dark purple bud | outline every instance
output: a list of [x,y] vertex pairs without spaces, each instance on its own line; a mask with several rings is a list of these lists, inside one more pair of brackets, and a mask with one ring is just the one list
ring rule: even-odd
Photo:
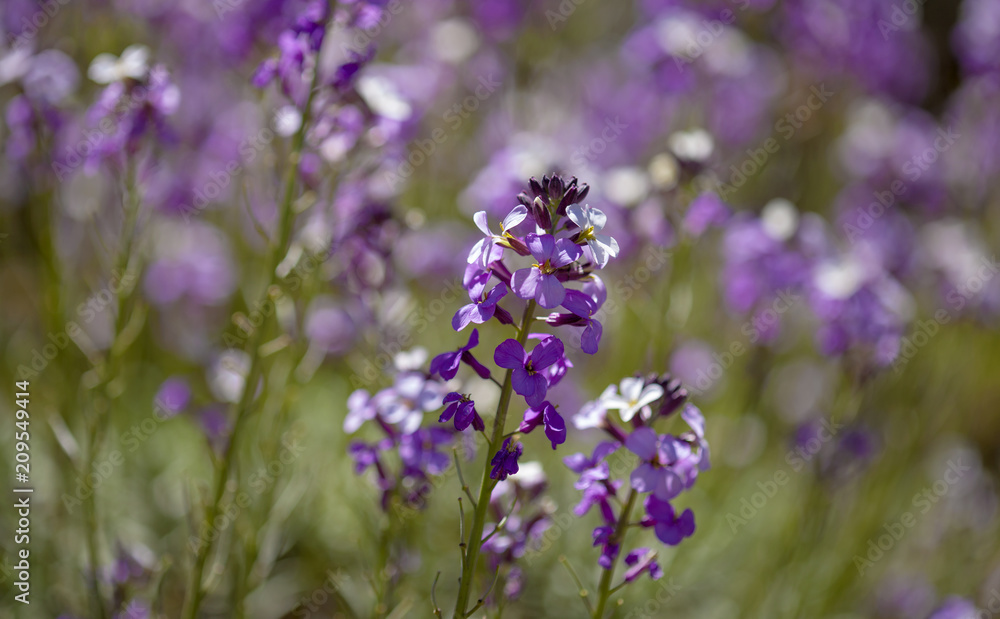
[[531,207],[531,197],[525,192],[521,192],[517,197],[520,204],[530,209]]
[[547,207],[540,197],[536,197],[532,203],[531,208],[531,213],[538,226],[546,230],[550,229],[552,225],[551,218]]
[[493,274],[510,288],[512,275],[511,271],[506,266],[502,261],[495,261],[490,264],[490,269]]
[[504,239],[504,243],[511,249],[522,256],[528,256],[532,254],[526,244],[517,237],[508,237]]
[[494,313],[494,317],[502,324],[506,325],[510,325],[514,323],[512,315],[506,310],[498,305],[496,305]]
[[576,197],[579,190],[575,187],[569,187],[563,195],[562,199],[559,203],[558,207],[563,210],[570,205],[577,203]]
[[542,186],[534,176],[529,179],[529,186],[533,194],[537,196],[544,193]]
[[548,193],[550,197],[550,202],[558,202],[562,198],[564,190],[564,185],[561,177],[557,175],[554,175],[550,180],[548,188]]
[[461,360],[472,368],[481,378],[486,379],[490,378],[490,370],[476,360],[472,353],[466,350],[461,353]]

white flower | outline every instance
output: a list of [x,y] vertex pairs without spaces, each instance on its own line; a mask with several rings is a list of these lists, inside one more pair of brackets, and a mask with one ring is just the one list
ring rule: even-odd
[[572,420],[575,427],[581,430],[601,427],[605,419],[608,407],[607,403],[612,397],[617,398],[617,386],[613,384],[607,387],[602,393],[598,399],[587,403],[583,406],[578,414],[574,416]]
[[121,81],[126,78],[139,79],[146,75],[148,69],[149,49],[142,45],[133,45],[126,48],[119,58],[109,53],[103,53],[96,56],[92,61],[88,69],[88,77],[93,81],[100,84],[108,84]]
[[358,79],[356,90],[375,113],[387,119],[395,121],[406,121],[412,114],[412,107],[398,91],[394,83],[385,77],[372,75],[364,75]]
[[629,422],[639,410],[661,398],[664,393],[662,386],[655,384],[644,386],[644,379],[631,377],[622,379],[620,384],[621,392],[620,396],[615,395],[607,399],[606,404],[607,409],[617,409],[623,422]]
[[501,231],[499,235],[493,234],[489,228],[487,215],[485,211],[478,211],[473,218],[476,225],[485,236],[472,247],[468,257],[468,264],[478,263],[487,269],[494,254],[493,248],[496,241],[502,241],[504,237],[508,235],[508,231],[522,222],[527,216],[527,209],[522,205],[518,205],[506,216],[501,225]]
[[598,234],[605,226],[607,219],[605,214],[598,209],[575,204],[567,207],[567,216],[581,229],[580,239],[586,241],[592,252],[599,268],[603,268],[611,257],[617,257],[619,250],[619,246],[616,240],[608,235]]

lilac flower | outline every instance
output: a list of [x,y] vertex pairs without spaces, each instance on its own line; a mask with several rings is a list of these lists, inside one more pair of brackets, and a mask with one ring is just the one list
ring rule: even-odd
[[951,596],[944,601],[931,615],[928,619],[976,619],[981,616],[978,610],[974,604],[963,598],[956,596]]
[[588,354],[596,354],[603,331],[602,323],[592,317],[599,307],[593,298],[583,292],[575,290],[567,290],[561,306],[573,312],[571,314],[555,313],[549,315],[545,322],[551,325],[556,326],[567,325],[580,326],[584,328],[581,338],[581,349]]
[[566,439],[566,427],[564,419],[560,416],[551,403],[544,401],[538,406],[531,408],[526,411],[522,422],[519,427],[518,432],[529,433],[542,423],[545,428],[545,434],[550,441],[554,450],[558,444],[564,443]]
[[374,419],[377,414],[377,409],[371,396],[367,390],[360,389],[351,393],[347,401],[347,408],[348,412],[344,419],[343,430],[349,434],[353,433],[359,429],[364,422]]
[[454,425],[457,430],[463,431],[471,425],[477,431],[481,431],[485,429],[485,424],[476,410],[474,401],[467,395],[460,394],[456,392],[451,392],[445,396],[443,401],[447,405],[439,419],[440,424],[446,422],[454,417]]
[[618,555],[620,550],[620,544],[610,542],[614,532],[614,527],[610,526],[601,526],[594,529],[593,534],[593,546],[602,545],[602,550],[598,562],[601,567],[605,569],[610,569]]
[[539,406],[543,402],[549,385],[547,379],[540,372],[552,365],[565,355],[563,344],[556,336],[542,340],[528,355],[520,343],[513,339],[507,339],[496,347],[493,361],[500,367],[513,370],[512,385],[515,392],[523,396],[529,405],[533,407]]
[[657,553],[649,548],[642,547],[629,552],[624,559],[625,564],[629,566],[624,575],[625,582],[632,582],[644,572],[648,572],[651,579],[656,580],[663,576],[662,569],[656,561]]
[[414,477],[423,477],[441,474],[449,467],[451,460],[447,453],[438,450],[439,446],[450,443],[452,439],[450,432],[441,428],[421,428],[413,432],[405,434],[399,438],[399,454],[404,467],[403,475]]
[[527,216],[527,209],[523,206],[517,206],[505,217],[501,225],[501,231],[499,235],[492,233],[488,226],[488,219],[486,211],[478,211],[473,218],[476,225],[486,237],[480,240],[472,247],[467,261],[471,264],[477,263],[486,269],[491,262],[500,259],[503,250],[501,245],[508,244],[511,237],[509,231],[521,223]]
[[678,517],[669,501],[661,499],[654,495],[650,495],[645,502],[645,506],[647,514],[642,521],[644,527],[653,527],[658,539],[665,544],[672,546],[678,545],[683,539],[692,535],[695,529],[694,515],[691,509],[687,509]]
[[452,324],[455,331],[461,331],[471,322],[477,324],[482,324],[490,320],[498,310],[505,311],[496,304],[508,293],[508,287],[502,282],[493,287],[488,294],[485,294],[485,286],[490,276],[490,272],[486,271],[474,277],[469,292],[471,303],[460,308],[453,317]]
[[598,399],[588,402],[582,407],[577,415],[573,417],[573,423],[576,428],[581,430],[585,429],[600,428],[606,426],[606,413],[609,407],[608,405],[612,398],[617,398],[617,388],[614,384],[607,386]]
[[164,381],[160,387],[156,396],[156,401],[169,415],[174,415],[182,411],[187,407],[191,400],[191,391],[190,387],[185,379],[177,377],[171,377]]
[[574,204],[566,208],[567,217],[581,229],[573,239],[577,242],[585,242],[593,254],[597,268],[604,268],[611,257],[617,257],[619,250],[618,242],[610,235],[598,234],[606,225],[607,217],[601,210],[584,205]]
[[378,414],[387,423],[399,426],[401,433],[408,434],[415,432],[422,422],[424,413],[435,410],[442,405],[442,391],[440,383],[429,380],[420,373],[413,372],[398,375],[393,387],[384,394],[385,402],[379,407]]
[[512,437],[508,437],[504,441],[501,448],[495,455],[491,461],[493,467],[489,476],[493,479],[505,480],[507,476],[518,472],[518,460],[523,452],[523,446],[518,442],[512,442]]
[[[623,422],[630,422],[637,412],[661,398],[664,392],[663,387],[655,383],[646,385],[644,379],[633,377],[623,378],[620,383],[621,395],[611,395],[604,400],[607,409],[617,409]],[[647,419],[652,415],[644,413],[643,418]]]
[[684,445],[681,441],[670,435],[657,435],[655,431],[647,427],[640,427],[626,438],[625,444],[628,449],[640,457],[642,462],[631,475],[631,486],[639,492],[651,492],[664,501],[668,501],[678,495],[685,487],[684,482],[672,466],[679,461]]
[[478,330],[473,329],[467,344],[456,351],[439,354],[432,361],[430,367],[431,374],[439,375],[446,380],[451,380],[457,373],[460,363],[464,362],[474,369],[479,376],[485,379],[490,377],[490,371],[475,359],[470,350],[478,345],[479,339]]
[[582,500],[574,509],[574,514],[581,517],[588,512],[593,505],[598,505],[602,515],[607,523],[615,522],[615,517],[609,501],[610,497],[615,496],[623,483],[619,480],[610,480],[610,468],[605,458],[619,448],[621,443],[613,442],[601,442],[595,448],[592,456],[588,458],[582,452],[564,458],[564,464],[581,476],[573,486],[583,492]]
[[549,309],[557,307],[563,302],[566,291],[555,274],[559,268],[567,266],[577,260],[581,254],[579,247],[568,239],[556,239],[548,234],[541,235],[529,234],[526,238],[526,244],[531,254],[538,262],[531,267],[517,270],[512,276],[512,288],[521,299],[534,299],[543,307]]
[[729,210],[719,197],[712,193],[705,193],[694,199],[691,203],[683,221],[683,228],[693,236],[699,237],[707,231],[710,226],[723,224],[729,218]]

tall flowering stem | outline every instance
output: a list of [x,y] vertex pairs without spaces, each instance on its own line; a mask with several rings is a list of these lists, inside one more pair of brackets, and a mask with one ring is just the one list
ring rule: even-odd
[[[482,545],[482,540],[492,492],[497,482],[491,478],[490,458],[499,448],[503,439],[507,414],[512,393],[512,369],[507,369],[494,421],[492,434],[486,455],[480,492],[474,511],[473,522],[464,554],[463,568],[455,612],[455,618],[463,618],[467,616],[466,612],[476,565]],[[526,306],[519,327],[517,341],[523,347],[526,342],[536,306],[536,301],[530,300]]]
[[[604,571],[598,587],[597,600],[593,615],[594,619],[602,619],[606,605],[611,593],[611,585],[618,558],[616,554],[609,565]],[[630,491],[616,527],[608,543],[615,545],[621,545],[627,532],[630,516],[638,497],[638,493],[633,487]]]
[[[212,502],[207,506],[199,534],[200,543],[196,551],[189,584],[187,599],[182,617],[186,619],[195,619],[204,596],[202,581],[205,565],[213,545],[209,540],[208,534],[217,515],[221,512],[226,495],[227,484],[242,430],[246,423],[255,393],[255,388],[262,371],[259,349],[265,324],[250,332],[245,347],[251,361],[241,396],[235,407],[235,420],[232,432],[221,461],[214,488]],[[277,239],[272,245],[267,266],[269,279],[261,295],[260,303],[265,304],[272,293],[272,288],[279,283],[278,267],[287,252],[294,221],[294,211],[292,205],[295,196],[300,159],[311,109],[317,87],[319,70],[315,67],[306,102],[303,107],[301,124],[292,139],[289,164],[284,181],[284,193],[279,212],[279,226]]]

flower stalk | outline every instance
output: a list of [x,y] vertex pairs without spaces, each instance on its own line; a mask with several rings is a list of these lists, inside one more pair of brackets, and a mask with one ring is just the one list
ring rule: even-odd
[[[490,475],[491,470],[490,459],[503,441],[506,418],[512,393],[512,368],[506,371],[493,425],[492,434],[485,458],[483,476],[478,500],[475,503],[473,521],[464,555],[464,561],[458,596],[454,615],[455,619],[464,619],[467,615],[467,610],[476,565],[483,541],[483,532],[491,495],[496,482]],[[523,346],[527,340],[529,329],[534,317],[536,302],[532,300],[527,303],[519,325],[517,342]]]
[[[620,552],[614,555],[609,567],[605,569],[598,587],[597,600],[593,616],[594,619],[603,619],[604,611],[608,600],[612,592],[611,585]],[[628,528],[630,516],[638,497],[637,492],[633,487],[630,491],[612,536],[609,540],[609,544],[621,546]]]

